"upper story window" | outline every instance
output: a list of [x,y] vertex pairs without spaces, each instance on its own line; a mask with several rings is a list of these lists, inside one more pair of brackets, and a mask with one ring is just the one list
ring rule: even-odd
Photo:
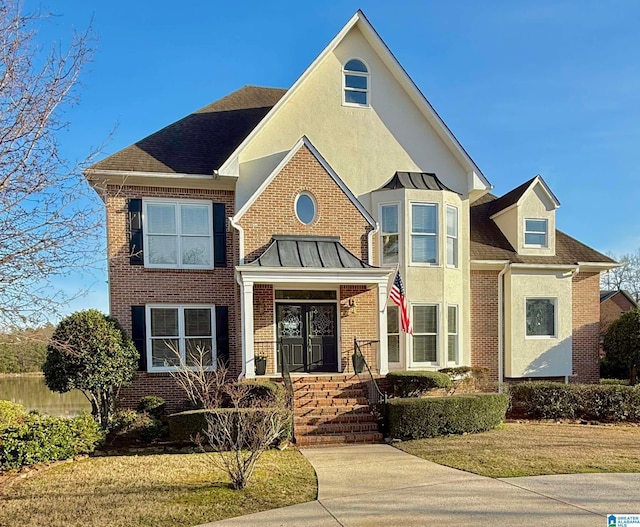
[[411,205],[411,262],[438,265],[438,208],[437,204],[417,204],[415,203]]
[[382,264],[397,264],[399,261],[399,235],[398,212],[398,204],[380,205],[381,230],[382,242]]
[[357,59],[351,59],[345,65],[343,70],[344,88],[344,103],[348,105],[361,106],[369,106],[370,99],[369,82],[369,74],[368,69],[362,61]]
[[144,263],[146,267],[159,268],[213,269],[213,236],[212,205],[210,201],[184,200],[145,199],[143,217],[144,247]]
[[447,206],[447,213],[446,217],[447,225],[447,265],[453,267],[458,267],[458,209],[455,207]]
[[296,215],[300,222],[306,225],[312,224],[316,217],[316,204],[314,199],[309,193],[302,193],[296,198],[295,207]]
[[548,247],[548,219],[525,219],[525,234],[524,245],[534,247]]

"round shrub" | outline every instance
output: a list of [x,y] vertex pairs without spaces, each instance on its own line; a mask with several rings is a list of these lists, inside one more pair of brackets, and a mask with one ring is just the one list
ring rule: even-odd
[[392,437],[402,439],[416,439],[446,435],[468,433],[475,433],[492,429],[500,425],[504,420],[509,403],[509,397],[505,394],[476,394],[472,395],[459,395],[447,397],[405,398],[391,399],[387,404],[387,420],[389,433]]
[[125,409],[116,411],[112,420],[111,432],[112,436],[126,438],[148,443],[162,436],[164,432],[164,426],[160,420],[146,412],[138,412],[131,410]]
[[137,407],[137,412],[145,412],[149,414],[158,419],[162,419],[166,413],[166,403],[165,399],[159,396],[150,395],[148,396],[143,396],[140,400]]
[[397,371],[387,374],[387,378],[391,385],[395,396],[400,398],[415,397],[421,396],[434,389],[450,389],[452,384],[449,375],[440,372],[428,371]]

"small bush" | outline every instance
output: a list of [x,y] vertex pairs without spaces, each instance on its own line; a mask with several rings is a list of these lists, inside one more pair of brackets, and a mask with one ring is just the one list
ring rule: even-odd
[[164,434],[164,426],[160,420],[146,412],[138,412],[131,410],[123,409],[125,410],[118,410],[113,416],[111,430],[112,437],[120,437],[132,439],[147,443],[159,438]]
[[101,429],[91,416],[85,415],[69,419],[50,417],[43,417],[30,413],[21,424],[5,429],[0,435],[0,470],[16,469],[25,466],[67,459],[79,454],[90,453],[101,443],[103,436]]
[[591,419],[610,422],[623,421],[635,422],[640,421],[640,387],[615,384],[590,385],[584,384],[564,384],[548,382],[528,382],[514,385],[509,388],[513,405],[521,407],[528,417],[536,419],[551,419],[568,418]]
[[395,438],[406,439],[417,439],[444,435],[481,432],[495,428],[503,422],[509,402],[508,396],[504,394],[475,394],[445,397],[411,398],[393,399],[389,401],[387,409],[388,429],[391,436]]
[[0,400],[0,431],[9,427],[18,425],[28,414],[22,405],[5,400]]
[[166,412],[166,403],[165,399],[159,396],[150,395],[148,396],[143,396],[140,400],[137,407],[137,411],[142,413],[145,412],[149,414],[157,419],[161,419],[165,416]]
[[387,378],[391,385],[395,396],[400,398],[417,397],[425,394],[431,390],[440,388],[447,389],[451,389],[451,380],[449,375],[440,372],[428,371],[398,371],[387,374]]
[[242,406],[251,407],[271,407],[283,404],[285,396],[285,391],[282,384],[269,381],[244,380],[239,383],[251,387],[247,397]]
[[[207,414],[242,412],[251,412],[255,414],[265,414],[274,410],[267,408],[243,408],[239,409],[229,408],[219,408],[208,410],[205,409],[188,411],[174,414],[168,416],[169,436],[171,440],[178,441],[194,441],[199,436],[204,437],[208,427]],[[290,419],[287,424],[283,429],[279,437],[279,441],[291,439],[292,423]]]

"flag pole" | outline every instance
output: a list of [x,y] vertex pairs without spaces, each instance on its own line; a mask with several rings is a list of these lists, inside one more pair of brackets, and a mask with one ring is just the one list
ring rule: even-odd
[[390,281],[388,278],[387,287],[387,293],[385,302],[384,307],[380,310],[381,312],[388,307],[389,293],[391,288],[390,284],[393,284],[393,282],[399,270],[399,262],[398,262],[394,271],[391,276]]

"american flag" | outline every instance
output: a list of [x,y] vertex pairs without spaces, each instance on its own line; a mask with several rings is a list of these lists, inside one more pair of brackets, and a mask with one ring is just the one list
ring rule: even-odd
[[413,333],[411,322],[409,316],[407,303],[403,284],[399,270],[396,273],[393,285],[390,291],[390,298],[400,309],[401,330],[404,332],[412,335]]

